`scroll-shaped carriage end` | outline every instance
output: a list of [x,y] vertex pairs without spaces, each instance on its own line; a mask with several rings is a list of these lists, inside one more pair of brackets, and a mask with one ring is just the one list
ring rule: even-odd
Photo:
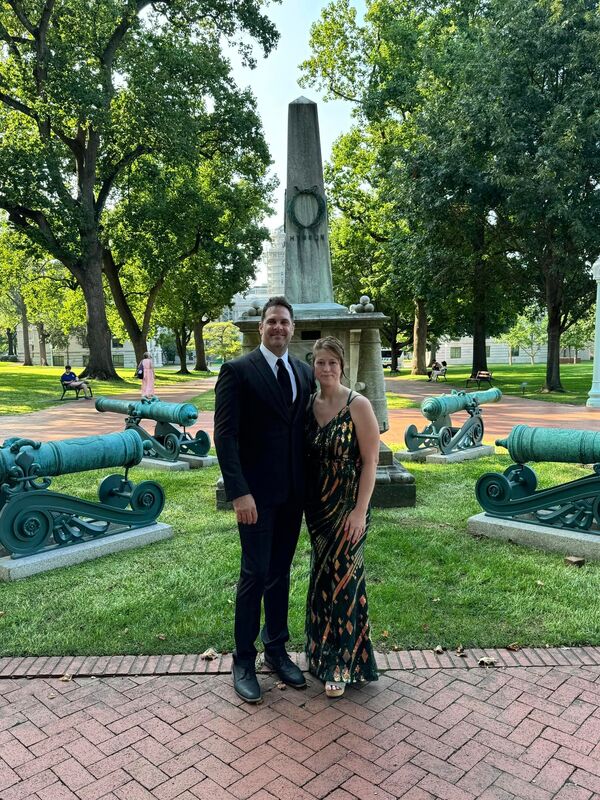
[[[476,486],[476,497],[486,513],[492,516],[518,520],[530,524],[534,523],[567,530],[590,531],[596,535],[600,533],[600,432],[538,427],[518,425],[510,433],[507,439],[499,439],[495,444],[507,448],[514,463],[502,473],[488,473],[480,477]],[[594,473],[553,487],[537,490],[537,478],[534,471],[525,462],[572,463],[592,466]]]
[[[190,436],[184,429],[196,423],[198,416],[198,410],[192,403],[170,403],[161,401],[156,397],[133,402],[99,396],[94,403],[97,411],[119,413],[125,415],[125,428],[136,430],[145,442],[145,454],[150,457],[169,462],[177,461],[180,453],[202,457],[207,455],[211,445],[210,438],[204,431],[197,431],[195,437]],[[156,425],[153,434],[149,433],[140,423],[143,419],[155,421]]]

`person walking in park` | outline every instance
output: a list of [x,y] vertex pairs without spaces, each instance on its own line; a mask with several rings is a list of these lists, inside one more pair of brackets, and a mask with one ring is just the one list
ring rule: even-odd
[[216,387],[214,438],[227,499],[232,501],[237,520],[241,545],[241,566],[235,606],[233,669],[233,682],[236,694],[253,704],[261,700],[261,690],[255,673],[256,643],[260,627],[261,602],[264,606],[264,625],[260,633],[265,651],[265,663],[274,670],[282,681],[297,689],[306,685],[302,672],[290,659],[284,648],[288,638],[289,573],[299,534],[303,512],[305,483],[303,445],[305,410],[315,384],[309,366],[289,354],[288,346],[294,332],[293,311],[285,297],[270,298],[263,308],[259,328],[261,342],[257,350],[222,365]]
[[369,503],[374,487],[379,454],[379,426],[369,400],[341,384],[344,371],[344,353],[341,341],[329,336],[318,340],[313,347],[313,367],[320,390],[311,398],[306,424],[307,472],[307,498],[305,514],[312,545],[311,569],[306,617],[306,652],[310,672],[324,682],[326,694],[331,697],[341,697],[348,683],[377,680],[378,676],[371,642],[364,572],[364,549],[370,516]]
[[72,369],[71,365],[65,365],[65,371],[61,376],[60,380],[63,385],[67,385],[73,389],[81,388],[83,390],[85,399],[90,399],[91,395],[91,391],[87,382],[79,379]]
[[143,373],[142,378],[141,391],[142,399],[146,399],[150,400],[154,395],[154,387],[155,377],[153,360],[151,355],[149,352],[145,352],[138,368],[142,367]]

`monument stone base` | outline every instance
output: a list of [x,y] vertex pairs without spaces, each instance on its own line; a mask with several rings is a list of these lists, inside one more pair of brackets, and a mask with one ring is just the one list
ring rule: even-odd
[[489,516],[483,512],[469,518],[467,522],[467,529],[470,534],[490,538],[499,539],[540,550],[559,553],[566,555],[582,557],[588,560],[600,560],[600,537],[594,534],[576,531],[570,531],[534,523],[511,519],[505,519]]
[[481,445],[476,447],[456,451],[446,455],[439,452],[437,448],[424,448],[420,450],[412,451],[405,450],[396,452],[395,456],[399,461],[406,462],[439,464],[456,463],[460,463],[469,460],[473,460],[495,455],[495,447],[491,445]]
[[[58,547],[54,549],[15,559],[7,555],[0,557],[0,582],[16,581],[33,575],[95,559],[109,554],[140,547],[172,537],[173,531],[172,526],[158,522],[145,527],[105,536],[78,544]],[[0,554],[7,552],[0,547]]]

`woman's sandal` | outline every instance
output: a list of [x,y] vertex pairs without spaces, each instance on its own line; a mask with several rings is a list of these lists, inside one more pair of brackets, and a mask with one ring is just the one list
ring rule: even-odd
[[346,685],[344,682],[327,681],[325,684],[325,692],[326,696],[334,698],[341,697],[344,693]]

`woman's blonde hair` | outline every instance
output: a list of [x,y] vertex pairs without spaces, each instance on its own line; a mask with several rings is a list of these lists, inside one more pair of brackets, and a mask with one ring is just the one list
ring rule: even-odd
[[344,349],[341,341],[333,336],[325,336],[316,341],[313,347],[313,364],[317,351],[324,350],[331,352],[337,359],[340,363],[341,367],[341,373],[344,374]]

